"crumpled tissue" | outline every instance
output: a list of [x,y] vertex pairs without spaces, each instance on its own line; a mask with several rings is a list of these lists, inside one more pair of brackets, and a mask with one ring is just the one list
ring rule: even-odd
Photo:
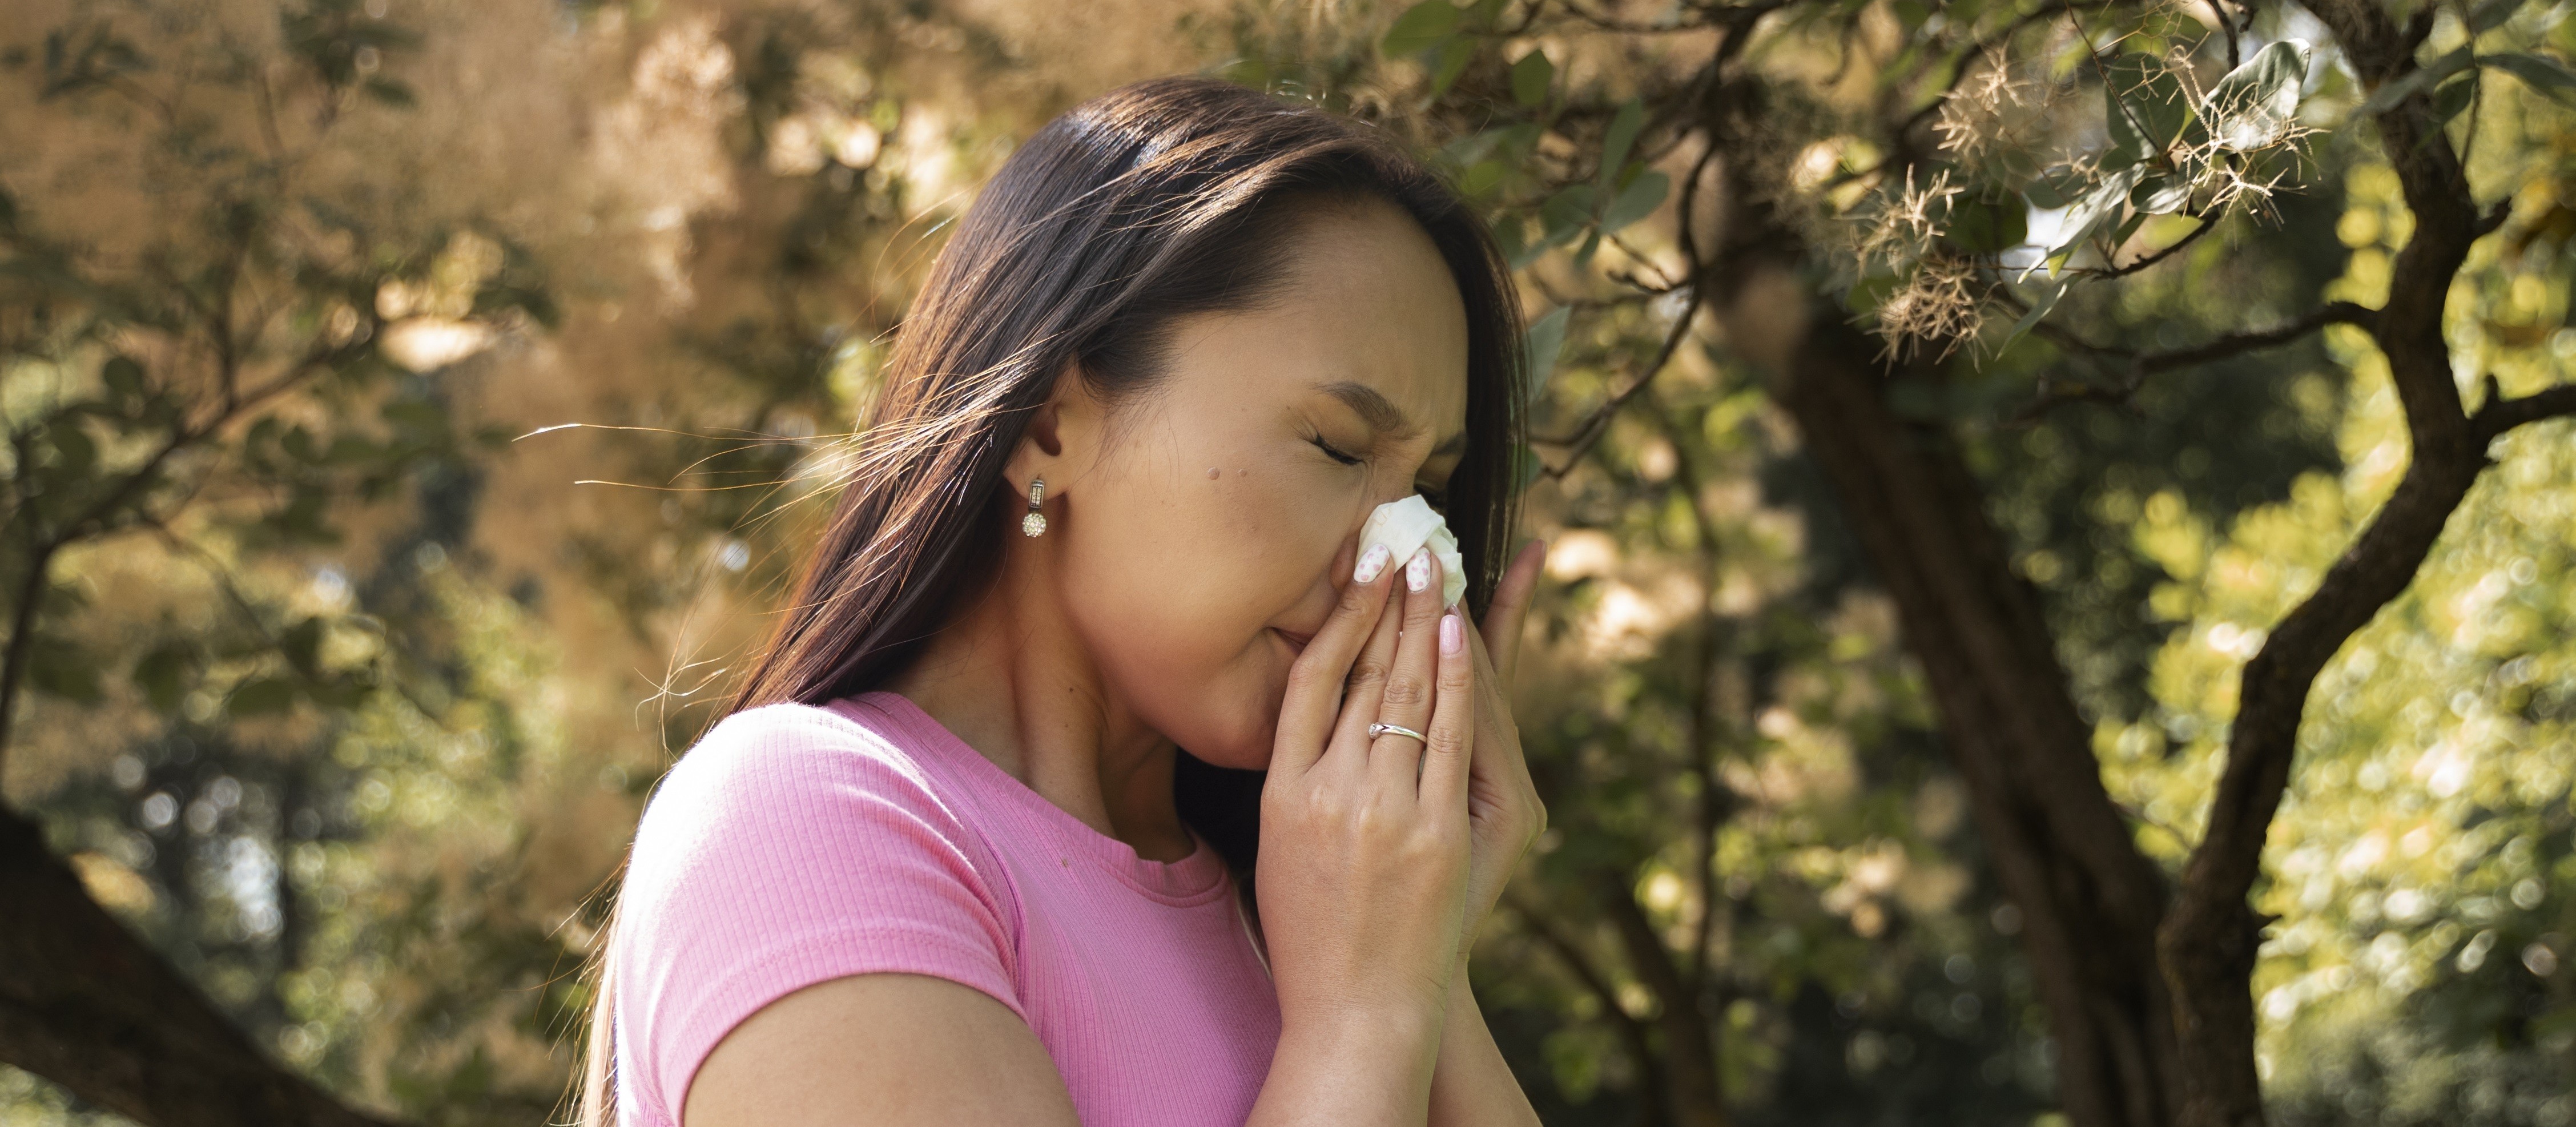
[[1417,549],[1428,545],[1442,570],[1442,606],[1454,606],[1465,591],[1466,579],[1456,537],[1439,514],[1418,493],[1382,505],[1372,512],[1361,529],[1359,552],[1363,557],[1372,546],[1385,545],[1390,551],[1391,567],[1401,568]]

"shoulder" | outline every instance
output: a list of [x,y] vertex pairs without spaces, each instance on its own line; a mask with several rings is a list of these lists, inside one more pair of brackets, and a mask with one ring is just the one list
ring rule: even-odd
[[769,1002],[808,985],[850,975],[887,971],[934,975],[970,985],[1018,1009],[1014,978],[1018,910],[1007,881],[941,781],[894,726],[866,723],[837,709],[783,703],[739,712],[714,725],[658,783],[636,833],[619,897],[610,960],[617,980],[621,1059],[661,1108],[677,1109],[696,1066],[727,1030]]
[[637,829],[621,894],[621,914],[675,927],[763,917],[774,922],[866,908],[882,911],[893,889],[935,890],[939,901],[973,905],[989,924],[1009,916],[1007,882],[996,878],[992,856],[952,791],[891,726],[866,723],[834,708],[782,703],[735,713],[712,727],[659,782]]
[[668,848],[704,849],[713,830],[793,832],[849,824],[851,813],[899,813],[946,838],[964,833],[963,820],[947,789],[889,726],[867,724],[833,708],[783,702],[734,713],[710,728],[655,787],[638,829],[636,847],[639,855]]

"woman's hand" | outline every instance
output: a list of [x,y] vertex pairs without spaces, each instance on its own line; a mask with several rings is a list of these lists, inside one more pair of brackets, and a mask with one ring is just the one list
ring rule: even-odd
[[1462,967],[1484,921],[1528,848],[1546,826],[1546,811],[1536,792],[1520,742],[1508,694],[1526,615],[1545,559],[1544,541],[1528,544],[1505,570],[1482,626],[1474,635],[1476,719],[1468,792],[1472,847],[1458,960]]
[[[1438,564],[1426,550],[1397,568],[1380,547],[1361,560],[1332,617],[1311,639],[1292,667],[1263,796],[1255,886],[1283,1019],[1291,1027],[1331,1025],[1356,1016],[1366,1024],[1392,1018],[1427,1029],[1435,1044],[1465,917],[1470,848],[1468,765],[1477,733],[1475,660],[1463,613],[1442,613]],[[1426,741],[1395,734],[1370,737],[1368,726],[1381,721],[1425,733]]]

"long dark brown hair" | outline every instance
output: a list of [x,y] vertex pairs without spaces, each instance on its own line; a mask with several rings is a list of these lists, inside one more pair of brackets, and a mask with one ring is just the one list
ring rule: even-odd
[[[1150,393],[1161,376],[1169,326],[1184,314],[1256,309],[1286,281],[1286,244],[1307,204],[1376,199],[1399,207],[1431,237],[1465,301],[1469,333],[1465,451],[1446,488],[1446,518],[1461,542],[1471,611],[1483,613],[1508,553],[1523,415],[1519,310],[1509,271],[1483,224],[1441,178],[1376,127],[1210,78],[1168,78],[1130,85],[1085,102],[1049,123],[1011,156],[969,209],[906,316],[861,429],[849,479],[773,636],[751,664],[728,711],[790,701],[814,706],[887,685],[995,570],[1023,503],[1002,474],[1027,422],[1070,364],[1113,411]],[[1175,769],[1179,814],[1225,858],[1249,907],[1261,772],[1218,769],[1183,753]],[[612,1123],[613,916],[593,944],[596,979],[578,1121],[591,1127]]]

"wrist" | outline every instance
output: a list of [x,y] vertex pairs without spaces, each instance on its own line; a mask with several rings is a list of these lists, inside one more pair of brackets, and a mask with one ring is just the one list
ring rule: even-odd
[[1379,1005],[1343,1004],[1282,1009],[1282,1039],[1299,1039],[1313,1045],[1333,1045],[1353,1055],[1400,1053],[1437,1041],[1449,1004],[1445,993],[1434,1006],[1408,1001]]

